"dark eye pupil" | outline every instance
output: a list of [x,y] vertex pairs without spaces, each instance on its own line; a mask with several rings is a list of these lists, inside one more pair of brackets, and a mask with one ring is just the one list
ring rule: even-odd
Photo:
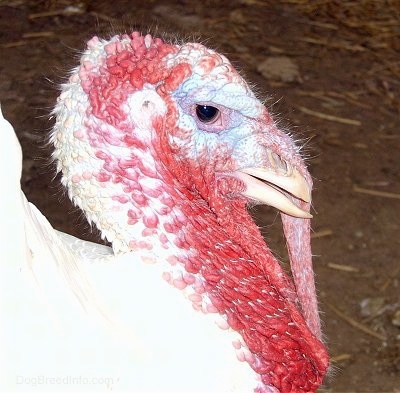
[[219,112],[220,111],[216,108],[212,106],[206,105],[197,105],[196,110],[196,116],[197,114],[199,120],[203,122],[210,122],[216,118]]

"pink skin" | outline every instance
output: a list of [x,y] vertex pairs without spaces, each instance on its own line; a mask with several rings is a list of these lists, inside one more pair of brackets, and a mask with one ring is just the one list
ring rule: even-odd
[[[230,175],[247,161],[256,166],[269,166],[266,150],[274,152],[302,173],[311,186],[311,179],[297,150],[290,138],[278,130],[269,114],[250,92],[248,87],[225,58],[195,43],[180,47],[134,33],[105,45],[106,57],[96,59],[96,65],[86,60],[78,70],[80,84],[89,98],[84,124],[72,134],[76,141],[88,141],[92,155],[102,162],[101,169],[92,175],[97,181],[100,189],[112,184],[121,184],[125,193],[112,196],[113,209],[91,213],[89,217],[106,233],[102,217],[110,218],[116,211],[126,212],[125,226],[145,225],[141,239],[127,239],[132,250],[151,250],[155,247],[179,250],[168,261],[168,269],[163,275],[164,280],[181,290],[194,289],[189,298],[195,308],[207,313],[219,313],[225,317],[229,326],[241,334],[244,344],[243,348],[235,346],[239,360],[248,362],[267,386],[273,386],[281,392],[313,392],[321,385],[328,366],[328,355],[322,343],[311,261],[309,220],[295,218],[282,214],[294,279],[295,286],[270,251],[246,209],[248,201],[241,193],[245,184]],[[123,108],[129,97],[150,84],[168,108],[165,116],[153,116],[150,135],[139,135]],[[253,105],[238,109],[219,100],[218,88],[211,97],[196,91],[205,100],[191,101],[190,83],[192,74],[218,85],[237,84]],[[82,179],[91,179],[91,173],[69,173],[62,167],[66,183],[76,203],[88,212],[88,206],[79,193],[79,199],[74,191]],[[221,112],[211,123],[205,123],[197,119],[193,103],[216,106]],[[251,157],[239,147],[248,141],[260,147],[258,153]],[[179,126],[182,111],[194,121],[194,128]],[[232,144],[228,131],[236,127],[243,135]],[[114,147],[129,148],[130,157],[117,157]],[[151,155],[154,165],[149,167],[139,158],[147,154]],[[149,187],[141,180],[145,177],[153,179],[154,187]],[[95,48],[99,41],[95,38],[88,43],[89,49]],[[259,386],[255,391],[260,393],[268,389]],[[294,201],[300,205],[309,210],[304,202]],[[129,46],[121,43],[129,38]],[[211,142],[205,147],[201,140]],[[153,206],[154,198],[161,204]],[[205,298],[212,302],[204,306]],[[244,118],[245,127],[240,126]]]

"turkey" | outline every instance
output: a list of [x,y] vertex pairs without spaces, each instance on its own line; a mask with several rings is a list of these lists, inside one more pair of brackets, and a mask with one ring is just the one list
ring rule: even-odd
[[[172,43],[135,32],[103,40],[96,37],[90,39],[78,65],[63,86],[53,113],[55,124],[50,138],[54,148],[53,156],[69,196],[113,247],[86,242],[54,230],[43,215],[27,201],[20,189],[21,151],[10,124],[2,119],[3,144],[14,162],[1,170],[2,181],[8,185],[3,206],[7,234],[2,261],[3,315],[6,321],[2,339],[8,358],[1,385],[21,392],[36,384],[44,391],[86,391],[175,392],[241,393],[246,392],[315,392],[322,383],[328,367],[328,355],[322,340],[311,258],[310,231],[311,178],[294,141],[278,128],[270,115],[226,57],[198,43]],[[286,273],[267,245],[246,208],[257,203],[268,204],[280,210],[292,269],[293,281]]]

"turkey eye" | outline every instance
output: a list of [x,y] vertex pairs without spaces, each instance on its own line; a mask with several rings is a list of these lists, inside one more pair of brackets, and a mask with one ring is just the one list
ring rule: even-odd
[[218,116],[220,112],[218,108],[212,106],[206,105],[197,105],[196,108],[196,114],[199,120],[204,123],[210,123],[214,121]]

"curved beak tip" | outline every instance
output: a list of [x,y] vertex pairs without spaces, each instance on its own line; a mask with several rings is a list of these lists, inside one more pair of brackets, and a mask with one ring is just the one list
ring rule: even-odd
[[[294,203],[292,199],[297,198],[309,204],[311,201],[311,189],[304,177],[294,168],[285,174],[280,174],[267,168],[246,168],[234,173],[235,177],[239,178],[245,183],[246,189],[243,194],[252,199],[267,204],[276,208],[285,214],[300,218],[312,219],[312,216],[309,211],[303,209]],[[287,195],[288,192],[293,198]]]

